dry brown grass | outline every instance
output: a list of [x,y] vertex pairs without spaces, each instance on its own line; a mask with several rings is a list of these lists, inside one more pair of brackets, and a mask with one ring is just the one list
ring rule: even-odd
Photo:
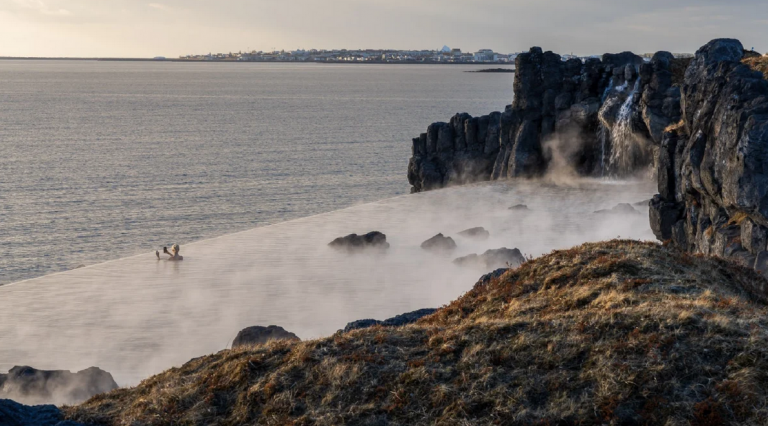
[[672,124],[671,124],[664,129],[665,132],[676,132],[682,129],[684,129],[685,123],[685,122],[682,118],[679,122]]
[[105,425],[229,425],[252,424],[334,425],[338,424],[449,425],[488,424],[521,425],[620,424],[665,425],[763,424],[768,416],[768,314],[764,293],[766,281],[754,272],[721,259],[685,254],[657,244],[618,240],[557,251],[534,260],[488,283],[478,283],[470,292],[416,324],[394,330],[377,327],[300,343],[273,342],[268,346],[231,350],[203,357],[143,381],[139,386],[97,396],[80,406],[63,408],[69,419]]
[[743,63],[747,65],[754,70],[763,73],[764,77],[768,79],[768,56],[754,56],[750,57],[747,57],[742,60]]

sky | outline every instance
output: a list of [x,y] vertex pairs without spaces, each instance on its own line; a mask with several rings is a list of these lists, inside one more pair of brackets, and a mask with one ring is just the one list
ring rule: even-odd
[[768,52],[768,0],[377,0],[0,0],[0,56],[89,57],[176,57],[181,55],[258,50],[332,49],[343,48],[440,49],[443,45],[468,51],[489,48],[501,53],[520,52],[536,45],[558,53],[597,54],[629,50],[640,53],[668,50],[675,53],[692,52],[711,39],[720,37],[739,38],[746,47]]

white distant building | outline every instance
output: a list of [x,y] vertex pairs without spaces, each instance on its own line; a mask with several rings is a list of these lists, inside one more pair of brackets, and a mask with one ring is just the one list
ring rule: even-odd
[[493,61],[494,57],[494,53],[493,50],[489,49],[480,49],[479,51],[474,54],[474,60],[477,62],[484,62]]

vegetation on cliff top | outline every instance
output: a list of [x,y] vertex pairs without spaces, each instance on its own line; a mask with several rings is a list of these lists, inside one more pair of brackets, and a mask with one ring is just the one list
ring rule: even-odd
[[616,424],[681,425],[762,424],[768,415],[768,309],[760,292],[768,283],[753,271],[718,258],[690,255],[658,244],[616,240],[557,251],[528,262],[498,278],[479,282],[469,293],[415,324],[395,329],[376,327],[301,343],[274,342],[265,346],[222,351],[149,378],[136,387],[100,395],[79,406],[63,408],[69,419],[104,425],[236,424],[311,425],[363,424],[434,424],[455,425],[478,424]]
[[756,56],[745,57],[742,62],[747,65],[754,70],[762,73],[768,80],[768,56],[760,56],[758,55]]

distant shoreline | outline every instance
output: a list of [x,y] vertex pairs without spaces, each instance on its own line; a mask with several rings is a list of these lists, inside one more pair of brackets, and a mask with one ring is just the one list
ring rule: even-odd
[[213,60],[184,59],[168,58],[164,59],[144,58],[88,58],[66,57],[0,57],[0,60],[21,60],[38,61],[42,60],[57,61],[94,61],[117,62],[170,62],[193,63],[237,63],[241,64],[254,63],[285,63],[308,64],[331,64],[336,65],[340,64],[359,65],[443,65],[466,66],[486,66],[490,65],[507,66],[513,67],[515,64],[475,63],[463,63],[449,62],[427,61],[412,62],[406,61],[367,61],[363,62],[341,61],[283,61],[279,60],[267,61],[235,61]]

